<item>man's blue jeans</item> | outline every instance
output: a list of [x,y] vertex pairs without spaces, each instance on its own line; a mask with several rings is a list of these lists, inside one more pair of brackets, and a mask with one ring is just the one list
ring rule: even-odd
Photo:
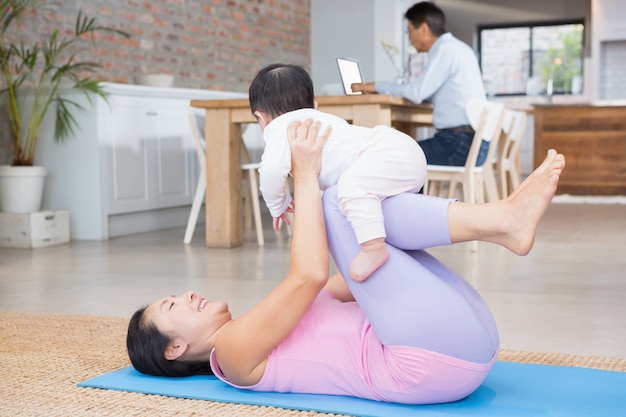
[[[417,142],[422,148],[425,154],[427,163],[433,165],[463,166],[465,165],[474,134],[470,132],[454,132],[446,130],[439,130],[432,138],[419,141]],[[478,167],[485,162],[489,146],[489,142],[482,140],[477,162]]]

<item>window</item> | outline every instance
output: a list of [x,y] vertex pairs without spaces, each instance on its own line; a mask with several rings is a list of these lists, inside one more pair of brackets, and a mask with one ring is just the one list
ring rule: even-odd
[[508,25],[482,25],[478,27],[479,35],[479,50],[480,64],[488,95],[503,95],[578,94],[582,93],[582,76],[584,33],[584,20],[532,23]]

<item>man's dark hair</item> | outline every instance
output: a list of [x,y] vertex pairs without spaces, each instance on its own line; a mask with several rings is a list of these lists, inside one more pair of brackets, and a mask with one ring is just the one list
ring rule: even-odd
[[167,337],[159,331],[153,323],[147,321],[144,315],[146,308],[145,306],[134,313],[129,323],[127,335],[127,351],[132,364],[136,370],[142,373],[155,376],[180,377],[189,376],[199,374],[211,374],[213,373],[208,362],[176,360],[169,360],[164,357],[165,351],[170,341]]
[[433,35],[438,37],[447,32],[445,28],[445,15],[441,9],[431,2],[421,2],[415,4],[406,11],[405,18],[410,21],[414,28],[418,28],[422,23],[426,23]]
[[263,112],[274,118],[291,111],[306,108],[314,108],[314,99],[313,82],[305,69],[297,65],[287,64],[273,64],[261,69],[252,82],[249,89],[249,100],[252,113],[259,111]]

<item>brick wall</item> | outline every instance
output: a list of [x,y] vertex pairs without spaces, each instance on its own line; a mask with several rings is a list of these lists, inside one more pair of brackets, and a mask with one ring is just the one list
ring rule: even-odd
[[132,84],[136,75],[150,73],[166,73],[175,75],[175,87],[183,87],[246,92],[253,77],[260,68],[273,62],[285,62],[298,64],[310,69],[310,0],[64,0],[58,2],[54,9],[39,13],[35,18],[25,21],[20,36],[27,37],[50,33],[55,27],[71,33],[77,13],[81,10],[90,17],[95,17],[98,24],[123,30],[131,34],[129,40],[107,34],[99,36],[91,49],[92,57],[104,67],[99,77],[104,80]]

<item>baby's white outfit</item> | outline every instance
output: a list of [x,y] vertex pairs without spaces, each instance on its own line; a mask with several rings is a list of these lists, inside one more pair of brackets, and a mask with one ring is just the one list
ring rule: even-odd
[[321,122],[321,133],[329,124],[333,130],[323,150],[319,183],[322,190],[337,184],[340,209],[347,217],[355,233],[359,244],[380,237],[386,237],[381,206],[382,199],[405,192],[413,193],[418,192],[424,184],[426,176],[426,159],[418,143],[411,137],[390,127],[380,126],[369,128],[351,125],[342,118],[313,109],[299,109],[282,115],[272,120],[264,130],[265,147],[260,166],[260,190],[273,218],[283,214],[291,202],[291,197],[285,193],[284,184],[291,170],[291,155],[287,137],[287,128],[292,122],[310,119]]

